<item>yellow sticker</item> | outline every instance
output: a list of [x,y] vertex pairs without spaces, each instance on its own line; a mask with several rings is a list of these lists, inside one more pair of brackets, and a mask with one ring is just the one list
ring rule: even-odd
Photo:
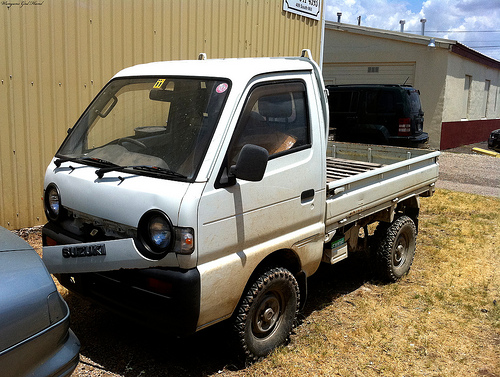
[[153,88],[156,89],[161,89],[161,88],[165,81],[165,79],[158,79]]

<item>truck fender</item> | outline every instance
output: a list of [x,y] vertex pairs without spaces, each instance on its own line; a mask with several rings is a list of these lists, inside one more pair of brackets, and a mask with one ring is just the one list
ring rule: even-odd
[[245,293],[257,277],[261,275],[264,270],[274,267],[283,267],[289,270],[295,277],[299,286],[301,296],[300,305],[300,309],[303,309],[307,296],[307,274],[301,269],[301,265],[299,257],[293,250],[287,249],[281,249],[270,254],[259,263],[249,278],[240,298],[240,302]]
[[[283,267],[290,271],[296,279],[302,294],[307,288],[305,283],[307,272],[300,274],[302,267],[299,257],[292,249],[280,249],[257,261],[258,255],[250,253],[249,258],[243,253],[235,253],[197,267],[201,276],[201,305],[197,328],[199,330],[217,322],[227,319],[234,315],[236,309],[239,305],[250,287],[259,276],[264,273],[266,268]],[[220,279],[220,273],[223,269],[232,279]]]

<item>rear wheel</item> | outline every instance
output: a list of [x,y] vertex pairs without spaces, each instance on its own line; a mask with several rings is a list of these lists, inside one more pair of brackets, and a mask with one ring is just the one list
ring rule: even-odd
[[386,281],[395,282],[408,273],[414,258],[416,246],[416,228],[412,219],[407,216],[400,216],[390,224],[386,223],[380,223],[375,232],[376,250],[376,261],[380,278]]
[[254,361],[266,356],[275,348],[285,343],[288,339],[296,318],[300,297],[298,284],[292,273],[284,268],[274,268],[266,271],[255,280],[240,303],[234,322],[234,329],[236,338],[247,360]]

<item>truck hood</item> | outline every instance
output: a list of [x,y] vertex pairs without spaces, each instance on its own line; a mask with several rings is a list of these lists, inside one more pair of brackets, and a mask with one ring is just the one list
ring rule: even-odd
[[159,209],[168,215],[174,226],[178,224],[178,217],[180,205],[190,183],[113,171],[107,172],[102,178],[98,178],[95,172],[98,168],[73,162],[65,163],[58,167],[52,162],[47,169],[45,177],[45,189],[51,182],[57,186],[61,197],[61,205],[66,208],[98,218],[133,227],[137,226],[142,215],[150,209]]

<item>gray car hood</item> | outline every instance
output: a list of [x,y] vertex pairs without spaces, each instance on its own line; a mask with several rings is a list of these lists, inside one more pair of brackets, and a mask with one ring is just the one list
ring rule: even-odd
[[8,230],[0,227],[0,349],[0,353],[6,349],[50,326],[51,322],[48,309],[48,296],[56,292],[56,288],[41,259],[27,243]]

